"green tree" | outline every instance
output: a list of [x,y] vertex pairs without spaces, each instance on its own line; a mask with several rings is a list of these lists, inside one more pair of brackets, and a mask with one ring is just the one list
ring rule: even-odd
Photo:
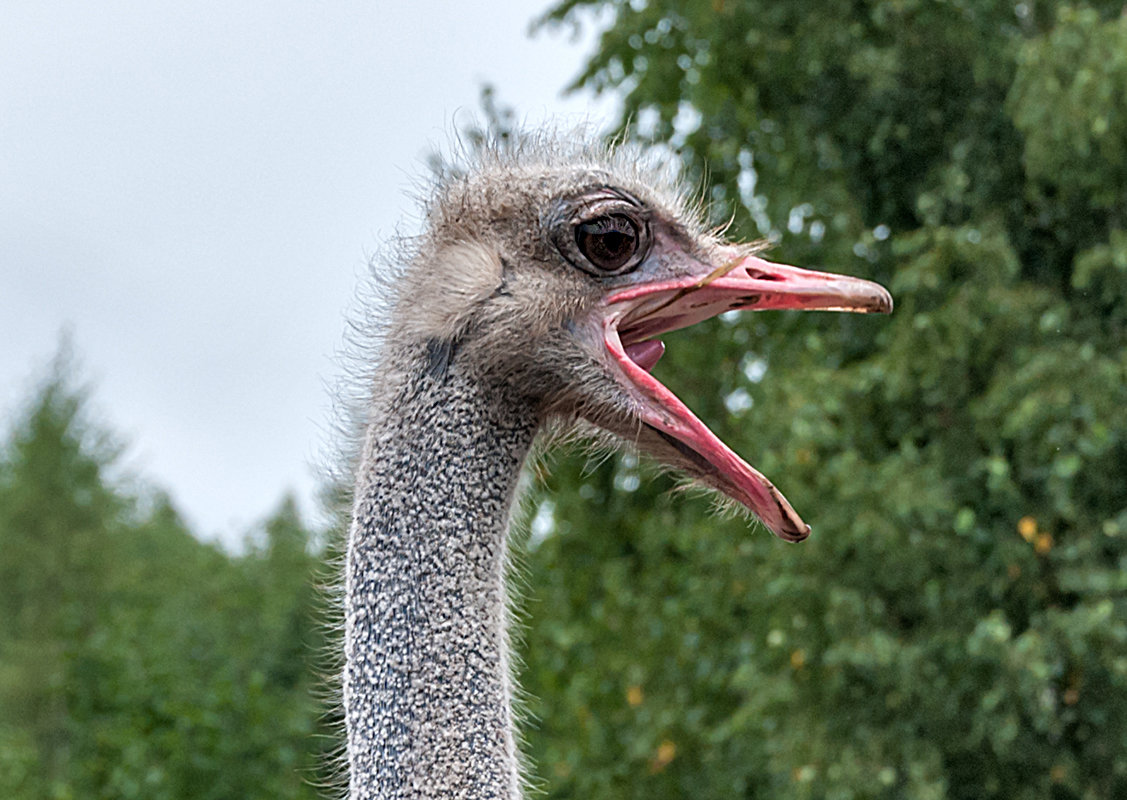
[[103,544],[112,538],[129,509],[106,484],[105,473],[112,466],[116,450],[90,427],[83,414],[84,392],[68,387],[69,354],[64,346],[52,372],[0,454],[0,584],[5,588],[0,594],[0,730],[5,756],[0,756],[0,786],[26,791],[27,796],[72,797],[69,769],[75,746],[74,720],[67,699],[76,653],[95,633],[99,605],[105,590],[109,566]]
[[811,541],[788,548],[681,497],[668,498],[669,483],[625,457],[585,471],[580,457],[559,459],[538,499],[528,562],[527,737],[548,796],[846,798],[1112,798],[1127,795],[1127,474],[1127,118],[1127,22],[1120,2],[1071,5],[879,0],[823,3],[568,0],[548,13],[546,23],[582,22],[585,10],[606,12],[599,47],[575,85],[621,94],[626,134],[676,147],[692,176],[708,176],[718,220],[735,210],[734,236],[771,238],[775,259],[871,277],[890,286],[898,306],[892,319],[778,313],[721,320],[669,337],[670,350],[656,371],[727,440],[774,479],[815,527]]
[[0,448],[0,728],[0,797],[22,798],[313,798],[323,778],[326,732],[315,691],[321,678],[314,666],[324,651],[314,580],[321,561],[291,499],[283,501],[244,555],[233,555],[192,535],[167,498],[112,479],[117,450],[88,416],[84,391],[74,389],[73,369],[63,357]]

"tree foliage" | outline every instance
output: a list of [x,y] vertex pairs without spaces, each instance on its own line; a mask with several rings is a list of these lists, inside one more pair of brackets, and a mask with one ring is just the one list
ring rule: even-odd
[[317,796],[327,739],[312,689],[322,680],[315,667],[324,647],[313,586],[319,560],[290,500],[265,524],[261,543],[237,557],[193,537],[165,497],[130,487],[117,473],[117,450],[89,419],[84,392],[73,387],[73,369],[61,359],[0,450],[0,728],[0,796],[7,798],[311,798]]
[[1111,798],[1127,795],[1127,337],[1122,299],[1127,293],[1127,21],[1120,2],[1083,5],[892,1],[802,3],[567,0],[547,14],[547,24],[603,20],[600,44],[574,85],[621,93],[626,134],[675,147],[693,175],[707,177],[719,220],[735,210],[734,235],[771,238],[775,259],[871,277],[890,286],[898,307],[891,319],[783,313],[720,320],[666,338],[671,349],[656,370],[727,441],[773,478],[815,528],[812,540],[792,548],[667,491],[670,483],[626,457],[586,470],[580,458],[562,458],[542,481],[528,557],[527,686],[531,695],[527,737],[547,796],[747,798]]

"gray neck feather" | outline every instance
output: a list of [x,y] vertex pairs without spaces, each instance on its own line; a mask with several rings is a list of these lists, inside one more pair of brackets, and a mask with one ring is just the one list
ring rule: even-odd
[[506,531],[519,471],[538,426],[533,406],[478,378],[456,360],[435,370],[433,348],[394,359],[405,366],[383,376],[358,479],[346,567],[344,700],[350,772],[350,800],[418,800],[438,798],[516,800],[520,795],[516,749],[513,736],[504,578]]

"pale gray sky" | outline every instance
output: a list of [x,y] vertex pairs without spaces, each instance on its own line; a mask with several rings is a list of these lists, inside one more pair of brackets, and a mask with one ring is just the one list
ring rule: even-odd
[[529,24],[546,2],[336,2],[90,2],[49,0],[0,5],[0,415],[7,419],[57,347],[60,331],[69,327],[102,416],[131,443],[126,463],[169,491],[197,531],[233,542],[274,507],[287,487],[296,491],[307,514],[315,481],[312,465],[323,441],[344,316],[367,259],[414,208],[405,194],[432,144],[443,144],[456,121],[476,111],[480,85],[487,81],[531,123],[559,115],[585,115],[604,128],[613,109],[609,102],[560,95],[594,44],[588,29],[578,42],[559,32],[528,37]]

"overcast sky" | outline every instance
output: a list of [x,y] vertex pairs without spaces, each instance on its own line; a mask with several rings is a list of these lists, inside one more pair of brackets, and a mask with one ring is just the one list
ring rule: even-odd
[[344,317],[368,258],[414,208],[406,195],[431,146],[443,143],[456,122],[477,110],[480,86],[487,81],[531,123],[561,115],[586,115],[605,128],[613,107],[585,96],[560,96],[594,44],[589,30],[576,42],[562,32],[528,36],[529,23],[545,3],[379,2],[84,2],[43,1],[0,4],[0,414],[8,421],[56,349],[61,331],[69,328],[100,417],[129,441],[126,464],[168,491],[197,532],[232,542],[275,507],[285,490],[295,490],[308,517],[313,510],[314,464],[323,443]]

